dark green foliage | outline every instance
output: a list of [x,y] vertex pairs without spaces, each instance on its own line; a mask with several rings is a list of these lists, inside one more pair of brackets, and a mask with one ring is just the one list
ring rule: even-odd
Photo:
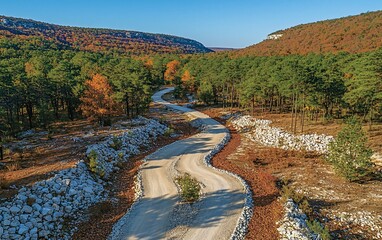
[[152,91],[162,83],[159,77],[163,80],[163,71],[161,67],[174,57],[165,56],[152,58],[152,65],[147,65],[145,59],[137,59],[117,54],[82,52],[66,49],[66,50],[39,43],[39,39],[33,40],[29,38],[23,41],[16,39],[0,39],[0,129],[10,135],[26,129],[37,127],[48,128],[51,122],[80,118],[82,113],[79,109],[80,99],[85,89],[85,81],[90,79],[96,74],[101,74],[107,77],[115,95],[113,97],[118,103],[119,114],[125,113],[128,117],[133,117],[146,111],[151,100]]
[[368,53],[358,54],[341,53],[337,54],[310,54],[303,56],[293,55],[264,57],[248,56],[236,58],[228,53],[219,53],[208,55],[198,55],[188,58],[180,72],[188,71],[193,85],[192,91],[197,94],[199,99],[207,104],[218,104],[224,107],[240,107],[253,114],[257,108],[263,111],[282,113],[291,113],[293,121],[291,128],[295,132],[299,126],[303,133],[304,120],[317,121],[321,119],[325,122],[352,115],[358,115],[369,119],[369,123],[381,119],[382,102],[382,50]]
[[122,140],[117,136],[113,136],[112,140],[112,144],[111,142],[110,147],[117,151],[120,150],[121,150],[122,146]]
[[351,108],[362,114],[364,118],[368,118],[370,127],[372,123],[373,118],[381,114],[382,98],[382,49],[380,49],[355,60],[351,65],[354,74],[350,76],[346,84],[348,90],[345,94],[344,98]]
[[97,160],[98,156],[96,152],[93,149],[89,154],[87,158],[88,158],[89,162],[89,167],[92,172],[95,173],[97,172]]
[[373,164],[371,161],[372,152],[370,148],[366,146],[367,140],[366,134],[364,132],[360,123],[354,118],[350,118],[347,122],[345,127],[341,130],[336,139],[336,140],[329,145],[329,153],[327,157],[327,161],[331,163],[338,172],[350,181],[354,181],[361,180],[366,176],[372,173],[373,169]]
[[103,166],[100,165],[98,161],[98,154],[93,150],[92,150],[87,157],[89,162],[89,167],[90,171],[99,176],[99,177],[103,177],[105,174],[103,167]]
[[183,176],[178,177],[175,179],[181,190],[181,196],[184,201],[189,202],[194,202],[198,200],[200,196],[200,192],[201,188],[197,180],[193,178],[188,174],[184,174]]
[[331,236],[328,228],[323,226],[322,225],[319,221],[316,220],[310,221],[308,219],[307,224],[308,226],[311,231],[320,236],[320,239],[325,240],[331,240],[332,238]]

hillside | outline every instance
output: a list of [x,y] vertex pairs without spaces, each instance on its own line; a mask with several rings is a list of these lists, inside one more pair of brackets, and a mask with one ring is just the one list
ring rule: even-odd
[[259,43],[238,51],[235,53],[241,55],[256,55],[263,56],[297,54],[306,54],[311,52],[315,53],[336,52],[343,51],[353,53],[366,52],[374,50],[382,46],[382,11],[377,11],[358,15],[306,24],[299,25],[285,30],[282,30],[269,34],[267,39]]
[[184,38],[175,36],[160,34],[155,34],[132,31],[106,29],[73,27],[63,26],[45,23],[27,19],[0,16],[0,38],[5,37],[17,37],[26,38],[36,36],[52,41],[59,45],[67,46],[81,50],[94,51],[110,51],[125,52],[133,54],[168,53],[202,53],[211,52],[211,50],[205,47],[200,43],[194,40]]
[[238,50],[234,48],[230,48],[216,47],[210,47],[208,48],[215,52],[220,52],[231,51]]

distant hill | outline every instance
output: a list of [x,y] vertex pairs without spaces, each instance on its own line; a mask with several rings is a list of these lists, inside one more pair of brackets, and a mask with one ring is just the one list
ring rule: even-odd
[[262,56],[279,55],[315,53],[336,52],[344,51],[352,53],[367,52],[382,47],[382,11],[377,11],[358,15],[300,25],[287,29],[278,31],[268,35],[267,39],[259,43],[238,51],[235,53],[241,55],[257,55]]
[[24,38],[37,36],[42,37],[47,40],[53,41],[59,45],[63,45],[82,50],[97,51],[105,51],[112,50],[120,52],[125,52],[133,54],[168,53],[202,53],[213,52],[197,41],[180,37],[168,35],[147,33],[132,31],[92,28],[86,28],[62,26],[26,19],[2,16],[0,16],[0,37],[19,37]]
[[234,48],[229,48],[215,47],[207,47],[210,49],[215,52],[229,51],[238,50]]

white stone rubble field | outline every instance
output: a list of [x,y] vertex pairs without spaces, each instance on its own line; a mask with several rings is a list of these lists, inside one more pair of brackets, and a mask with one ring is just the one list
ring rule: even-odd
[[[312,151],[321,154],[327,153],[329,143],[335,139],[331,136],[314,134],[294,135],[279,128],[269,126],[272,122],[269,120],[263,120],[254,118],[248,115],[232,114],[228,114],[222,117],[230,120],[231,123],[237,130],[245,132],[246,136],[253,141],[262,145],[280,148],[287,150],[297,150]],[[319,236],[314,235],[308,228],[306,222],[306,216],[301,212],[296,204],[292,200],[288,200],[284,206],[285,212],[284,217],[280,223],[281,224],[278,230],[282,239],[320,239]],[[343,213],[338,215],[347,216],[343,218],[337,216],[330,216],[343,222],[349,221],[350,222],[359,224],[361,226],[369,226],[372,231],[377,233],[374,239],[381,239],[381,226],[377,226],[375,223],[380,221],[366,212],[360,212],[357,214]]]
[[168,128],[154,120],[138,117],[137,119],[131,120],[133,125],[140,125],[117,136],[110,136],[103,142],[89,146],[86,152],[88,157],[92,151],[95,158],[97,173],[102,173],[102,178],[90,171],[88,165],[83,161],[79,161],[74,168],[63,170],[58,172],[50,179],[38,182],[30,187],[25,187],[21,188],[16,196],[7,202],[0,204],[0,239],[70,239],[74,229],[68,232],[63,230],[64,222],[65,218],[77,219],[81,218],[81,212],[91,206],[107,198],[107,192],[104,187],[108,184],[107,179],[111,176],[112,172],[118,169],[118,163],[127,161],[131,156],[139,153],[141,147],[148,147],[150,143],[160,135],[164,134]]
[[[230,122],[237,130],[246,132],[246,136],[253,141],[266,146],[281,148],[287,150],[298,150],[313,151],[324,155],[328,149],[328,144],[335,139],[331,136],[313,134],[305,135],[300,135],[296,136],[279,128],[269,126],[272,122],[269,120],[265,120],[257,119],[247,115],[244,116],[235,114],[224,118],[230,118]],[[306,223],[306,215],[302,213],[298,206],[290,199],[284,204],[284,216],[278,229],[281,239],[321,239],[310,231]]]

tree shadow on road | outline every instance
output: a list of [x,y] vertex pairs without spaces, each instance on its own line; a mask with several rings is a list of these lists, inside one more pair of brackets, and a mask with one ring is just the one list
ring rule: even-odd
[[198,209],[197,213],[195,213],[190,220],[190,214],[185,214],[182,210],[180,216],[173,207],[180,201],[179,196],[166,197],[166,196],[155,198],[143,198],[132,212],[126,222],[129,227],[127,232],[122,229],[120,239],[125,239],[129,238],[138,239],[161,239],[166,238],[166,233],[167,233],[177,227],[196,228],[207,228],[216,226],[223,219],[234,214],[238,210],[243,208],[243,200],[245,196],[242,192],[236,191],[221,190],[205,195],[199,202],[192,204],[195,206],[190,208],[190,211]]

